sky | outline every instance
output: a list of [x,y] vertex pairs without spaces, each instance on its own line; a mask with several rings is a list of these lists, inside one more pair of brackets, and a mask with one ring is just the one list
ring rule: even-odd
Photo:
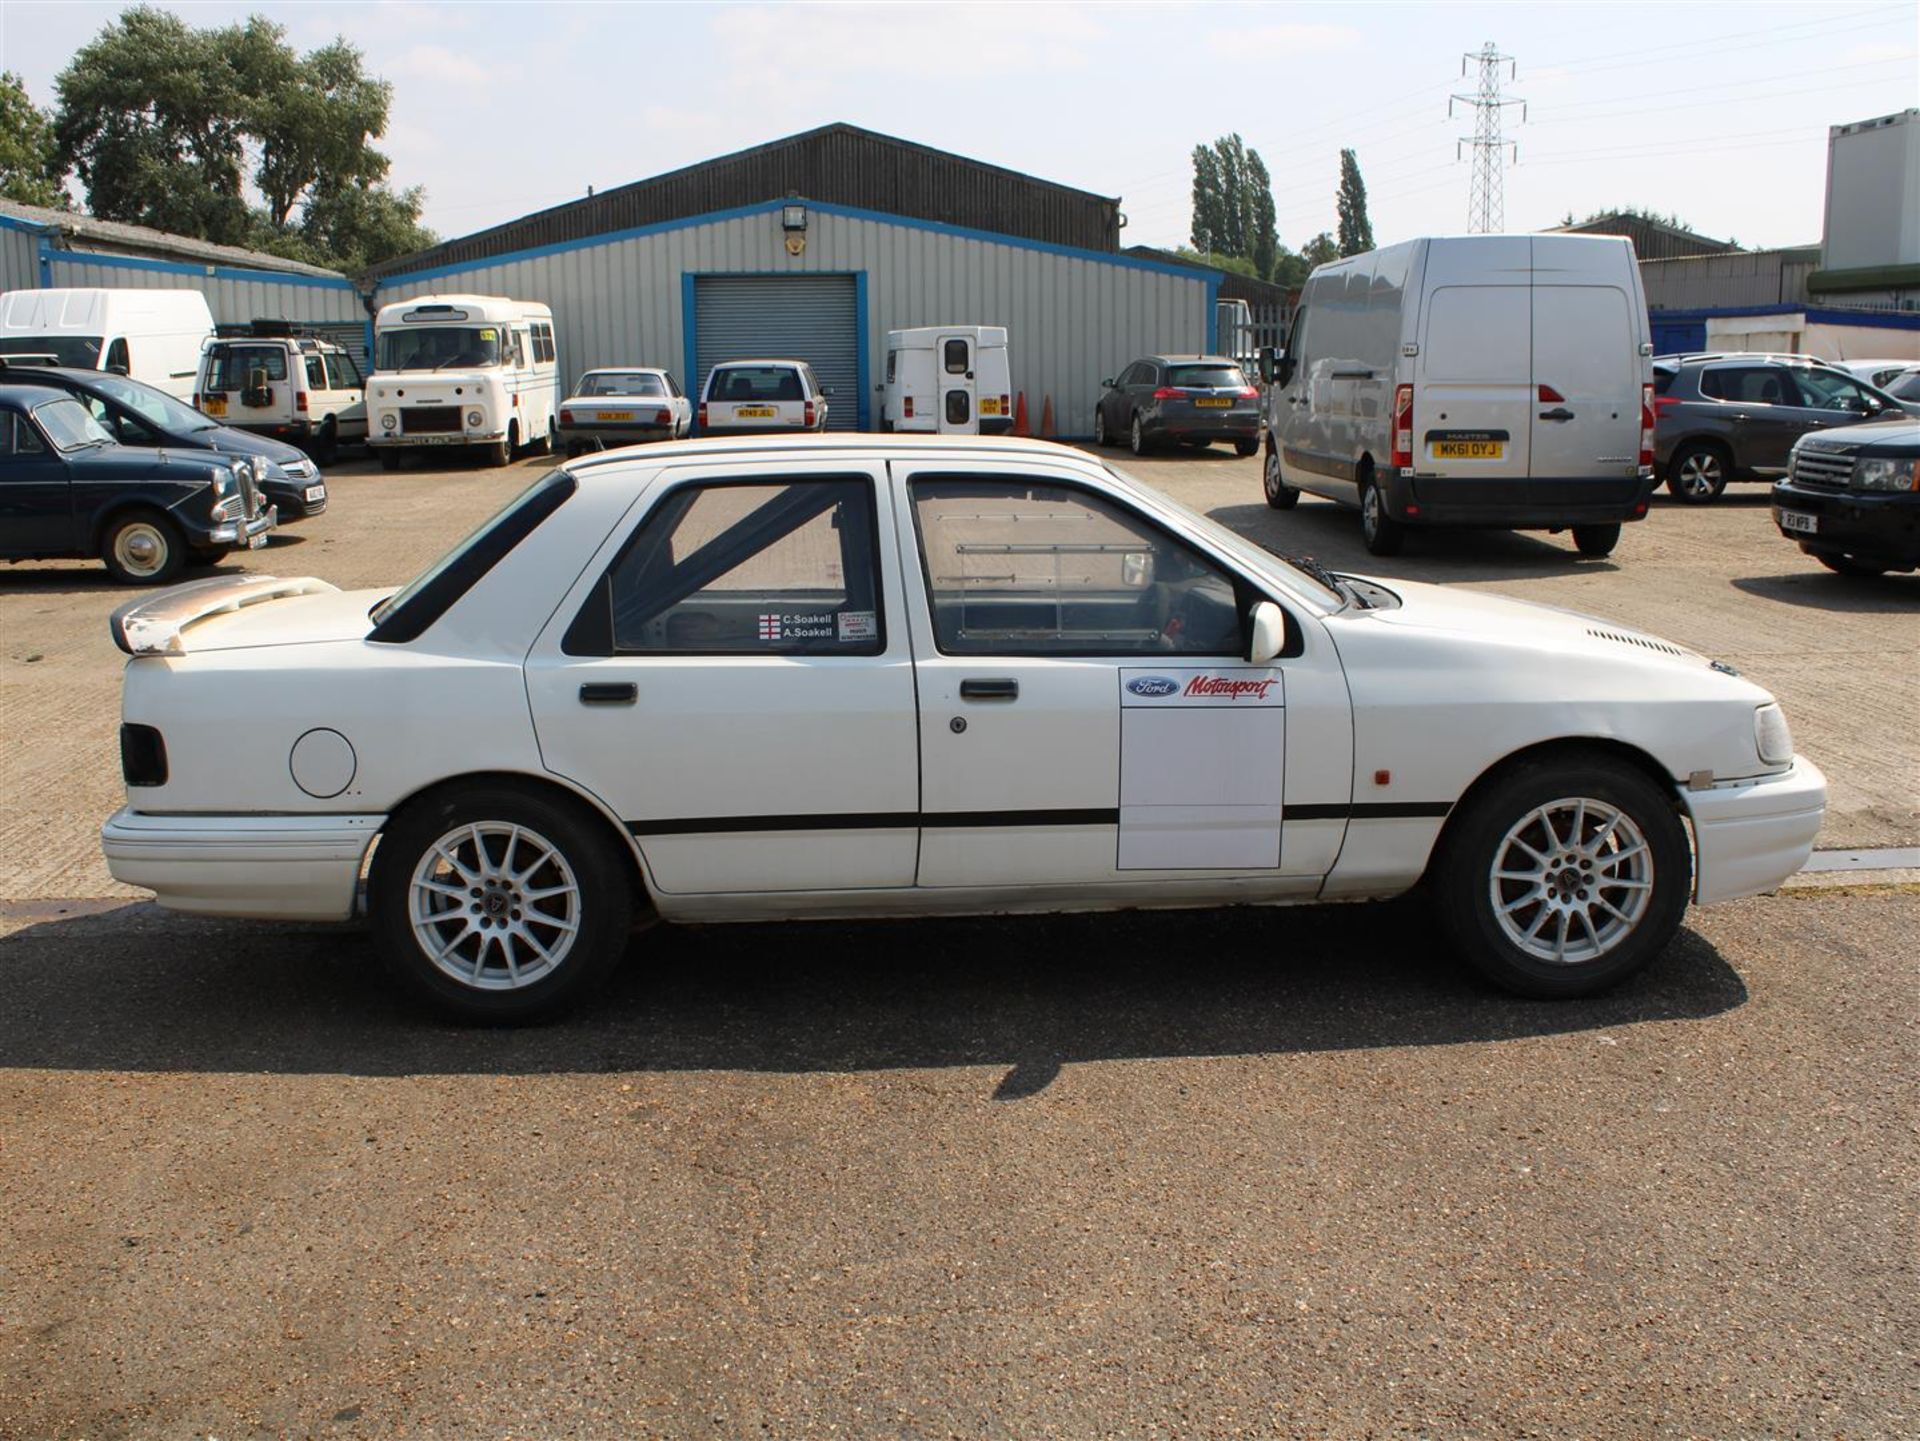
[[[1296,248],[1334,224],[1340,148],[1356,149],[1378,243],[1467,229],[1470,163],[1455,156],[1473,113],[1448,97],[1475,90],[1462,56],[1490,42],[1514,61],[1502,123],[1519,150],[1503,172],[1506,228],[1525,231],[1625,205],[1675,214],[1698,232],[1759,248],[1820,240],[1828,127],[1920,105],[1920,7],[1910,1],[1577,3],[1435,4],[974,3],[521,3],[317,0],[313,3],[165,3],[199,26],[265,14],[304,52],[343,35],[396,90],[384,150],[396,185],[426,187],[425,221],[444,238],[830,122],[844,121],[1121,200],[1124,244],[1187,244],[1192,148],[1233,132],[1261,154],[1272,174],[1281,242]],[[87,0],[0,0],[0,67],[19,73],[37,104],[53,106],[57,74],[124,6]]]

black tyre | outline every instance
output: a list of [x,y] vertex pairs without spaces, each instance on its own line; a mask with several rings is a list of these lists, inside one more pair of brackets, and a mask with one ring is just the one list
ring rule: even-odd
[[1144,430],[1140,417],[1136,412],[1131,419],[1129,441],[1131,452],[1137,456],[1146,456],[1150,450],[1150,443]]
[[464,1020],[505,1025],[547,1018],[580,1000],[604,979],[624,952],[633,907],[628,866],[593,817],[574,801],[534,789],[494,781],[445,791],[403,812],[380,840],[369,889],[372,926],[387,962],[403,984],[436,1007]]
[[1361,481],[1360,502],[1363,542],[1372,555],[1387,557],[1399,554],[1405,542],[1405,527],[1388,514],[1384,494],[1370,474]]
[[158,511],[140,509],[122,513],[110,521],[101,539],[101,558],[114,579],[120,583],[146,586],[167,584],[175,578],[188,559],[186,543],[176,523]]
[[1238,457],[1245,458],[1253,456],[1260,448],[1258,440],[1253,438],[1242,438],[1234,440],[1233,444],[1235,453]]
[[392,447],[380,448],[378,454],[382,471],[393,472],[400,468],[401,460],[401,453]]
[[1884,575],[1890,567],[1859,560],[1847,555],[1824,552],[1814,552],[1813,556],[1820,564],[1836,574],[1856,578],[1869,578]]
[[1279,450],[1276,446],[1268,449],[1263,467],[1263,493],[1268,506],[1278,510],[1291,510],[1298,504],[1301,492],[1285,482]]
[[334,419],[329,417],[316,437],[312,450],[313,458],[317,464],[324,466],[332,464],[337,457],[338,445],[337,425]]
[[1108,447],[1113,443],[1107,429],[1104,405],[1096,404],[1094,435],[1094,444],[1099,447]]
[[1636,768],[1603,755],[1571,753],[1520,763],[1472,796],[1450,822],[1430,877],[1442,928],[1466,961],[1495,984],[1524,996],[1553,999],[1590,995],[1641,969],[1667,946],[1680,924],[1693,884],[1687,835],[1669,796]]
[[1596,558],[1608,556],[1614,549],[1621,535],[1622,525],[1616,523],[1596,525],[1576,525],[1571,529],[1577,550],[1581,555]]
[[518,443],[517,422],[510,422],[507,433],[499,442],[484,446],[482,452],[485,463],[494,468],[504,467],[512,462]]
[[1676,500],[1688,504],[1707,504],[1724,492],[1732,463],[1726,453],[1716,446],[1692,442],[1678,448],[1668,462],[1666,485],[1669,492]]

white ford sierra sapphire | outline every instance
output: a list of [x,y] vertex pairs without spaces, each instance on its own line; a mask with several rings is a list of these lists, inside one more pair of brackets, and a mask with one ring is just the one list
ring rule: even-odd
[[1086,455],[1045,443],[965,437],[678,442],[573,460],[535,483],[402,591],[343,592],[317,579],[221,578],[180,586],[116,611],[112,633],[126,652],[121,749],[129,800],[102,831],[111,873],[178,911],[343,921],[362,904],[398,973],[436,1003],[472,1019],[525,1020],[575,1000],[621,956],[637,910],[691,922],[1299,902],[1390,897],[1426,879],[1449,938],[1490,979],[1528,996],[1580,996],[1617,981],[1663,950],[1686,907],[1772,889],[1806,862],[1823,815],[1826,787],[1767,693],[1690,650],[1571,613],[1432,585],[1343,577],[1288,563]]

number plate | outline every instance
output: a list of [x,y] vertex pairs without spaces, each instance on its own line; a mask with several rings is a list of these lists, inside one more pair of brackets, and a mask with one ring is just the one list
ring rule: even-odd
[[267,543],[267,532],[263,530],[247,537],[246,542],[246,549],[253,550],[263,548]]
[[1000,412],[999,400],[993,398],[982,398],[979,403],[979,413],[983,416],[993,415],[997,416]]
[[633,420],[633,412],[629,410],[596,411],[596,420],[600,422],[624,422]]
[[304,502],[313,503],[323,500],[326,495],[325,485],[313,485],[305,488],[303,494]]
[[771,406],[735,406],[734,413],[737,418],[773,418],[776,414],[776,409]]
[[1194,403],[1197,407],[1218,408],[1228,408],[1234,403],[1228,398],[1197,398]]
[[1812,514],[1782,509],[1776,511],[1776,517],[1782,530],[1815,535],[1818,531],[1818,517]]
[[202,398],[201,408],[204,413],[210,416],[219,416],[227,413],[227,404],[225,396],[209,395]]
[[1504,441],[1435,441],[1432,446],[1433,454],[1436,459],[1465,459],[1469,460],[1492,459],[1496,460],[1504,458]]

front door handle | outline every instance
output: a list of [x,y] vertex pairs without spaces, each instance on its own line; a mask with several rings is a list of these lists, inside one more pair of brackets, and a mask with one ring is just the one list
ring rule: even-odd
[[963,699],[975,700],[1013,701],[1018,695],[1018,681],[1012,678],[963,679],[960,685],[960,694]]
[[1564,408],[1557,408],[1550,411],[1540,412],[1539,418],[1546,421],[1559,422],[1569,421],[1575,417],[1573,412]]
[[582,684],[579,689],[579,699],[582,704],[593,705],[604,705],[613,704],[626,705],[635,703],[637,699],[637,685],[631,682],[623,683],[603,682]]

